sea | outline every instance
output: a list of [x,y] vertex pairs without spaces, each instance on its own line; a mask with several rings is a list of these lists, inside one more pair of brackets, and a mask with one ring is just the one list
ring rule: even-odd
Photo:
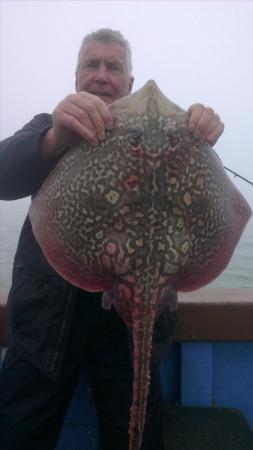
[[[0,296],[5,296],[9,289],[11,284],[12,265],[14,256],[16,249],[21,228],[29,207],[30,199],[24,199],[22,200],[7,202],[1,201],[0,204]],[[207,287],[220,288],[253,288],[253,218],[251,218],[246,227],[227,268]]]

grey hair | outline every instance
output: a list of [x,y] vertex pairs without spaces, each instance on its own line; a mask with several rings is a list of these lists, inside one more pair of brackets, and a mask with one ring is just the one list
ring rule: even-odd
[[83,61],[84,53],[86,47],[90,42],[97,41],[107,44],[112,42],[117,43],[121,45],[125,51],[126,63],[129,76],[132,71],[132,61],[131,48],[129,43],[124,37],[120,31],[116,31],[108,28],[104,28],[88,34],[83,38],[79,52],[77,61],[76,72],[80,69]]

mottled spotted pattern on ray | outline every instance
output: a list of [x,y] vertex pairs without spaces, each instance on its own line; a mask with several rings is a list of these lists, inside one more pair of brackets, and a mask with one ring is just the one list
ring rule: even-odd
[[153,325],[156,315],[166,306],[172,287],[181,290],[192,290],[204,285],[216,277],[227,265],[250,214],[250,210],[246,202],[227,176],[218,157],[208,145],[201,144],[193,138],[186,125],[185,113],[162,94],[152,80],[137,93],[116,102],[110,107],[115,118],[114,130],[107,132],[106,141],[95,147],[83,142],[71,150],[63,157],[47,179],[33,202],[30,211],[30,217],[35,235],[50,263],[61,275],[74,284],[88,290],[106,290],[102,302],[106,308],[112,303],[127,323],[133,325],[134,335],[134,384],[130,426],[130,450],[139,450],[145,418]]

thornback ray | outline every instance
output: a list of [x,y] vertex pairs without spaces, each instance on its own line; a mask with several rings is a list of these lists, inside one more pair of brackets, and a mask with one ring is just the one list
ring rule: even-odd
[[197,289],[212,281],[225,269],[251,215],[250,207],[227,175],[220,160],[211,147],[196,140],[188,129],[185,111],[169,100],[160,90],[154,81],[150,80],[144,87],[135,93],[117,101],[109,106],[114,118],[114,128],[106,133],[106,140],[95,146],[83,141],[73,147],[62,157],[33,198],[29,213],[34,234],[50,264],[60,275],[74,285],[89,291],[104,291],[103,306],[109,309],[112,303],[127,324],[133,327],[134,364],[134,383],[129,432],[130,436],[129,450],[139,450],[141,444],[146,412],[153,327],[156,318],[162,309],[169,306],[170,293],[174,290],[189,291]]

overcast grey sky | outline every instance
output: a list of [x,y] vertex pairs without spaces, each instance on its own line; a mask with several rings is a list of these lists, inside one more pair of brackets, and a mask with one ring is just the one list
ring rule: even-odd
[[[1,138],[7,137],[21,127],[36,114],[42,112],[50,112],[62,98],[74,90],[74,76],[77,53],[83,36],[90,31],[103,27],[111,27],[122,31],[132,45],[135,82],[134,86],[135,90],[141,87],[148,79],[153,78],[168,97],[185,109],[193,103],[198,102],[211,106],[218,112],[226,126],[224,134],[215,147],[224,164],[253,181],[253,148],[252,141],[253,119],[253,2],[249,1],[34,1],[1,1],[1,97],[0,101],[1,125]],[[235,183],[253,206],[253,187],[236,179]]]

